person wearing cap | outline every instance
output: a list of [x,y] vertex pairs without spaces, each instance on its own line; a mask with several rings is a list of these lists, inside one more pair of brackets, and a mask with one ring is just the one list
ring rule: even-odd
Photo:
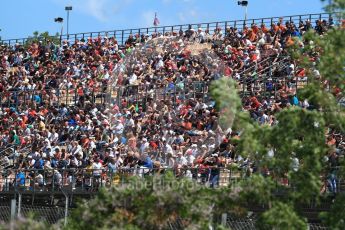
[[83,152],[82,148],[79,144],[78,141],[72,141],[71,145],[72,144],[70,151],[71,155],[74,155],[72,156],[79,154],[83,156]]
[[199,27],[196,35],[197,41],[200,43],[205,43],[206,41],[206,33],[201,29],[203,28]]
[[59,171],[55,169],[53,173],[53,186],[56,188],[60,188],[62,185],[63,179],[62,175]]
[[144,154],[142,153],[144,153],[147,148],[148,150],[149,145],[150,145],[146,138],[143,138],[142,141],[142,143],[140,147],[140,153]]
[[102,173],[103,168],[102,164],[99,159],[100,158],[95,158],[93,163],[92,164],[92,173],[95,187],[98,188],[99,185],[100,187],[100,180]]
[[179,168],[183,166],[188,165],[188,162],[185,156],[184,157],[182,151],[178,151],[177,154],[177,158],[176,156],[175,163],[178,168]]
[[185,153],[187,164],[188,166],[193,167],[195,159],[196,159],[194,155],[193,154],[193,150],[190,149],[185,152]]
[[119,118],[118,120],[117,118],[116,123],[114,127],[115,134],[122,135],[122,134],[124,130],[124,126]]
[[210,183],[210,187],[212,188],[216,188],[214,187],[218,186],[220,173],[220,168],[224,167],[223,166],[222,162],[220,162],[219,158],[219,154],[217,153],[213,153],[215,154],[212,154],[207,163],[207,164],[210,168],[210,177],[209,179]]
[[116,161],[115,157],[112,157],[109,161],[106,166],[107,166],[108,172],[110,177],[113,177],[117,170],[117,168],[119,165],[117,163],[117,159]]
[[33,155],[28,155],[27,158],[27,160],[29,168],[34,168],[34,165],[36,161],[35,159],[36,157],[34,159]]
[[191,147],[192,152],[191,153],[195,158],[196,154],[197,156],[199,151],[197,144],[192,144]]

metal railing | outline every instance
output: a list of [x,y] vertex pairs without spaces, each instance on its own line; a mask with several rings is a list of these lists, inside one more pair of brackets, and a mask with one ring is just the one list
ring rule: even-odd
[[170,88],[169,85],[161,85],[152,89],[151,87],[146,85],[132,86],[119,86],[110,91],[103,89],[87,88],[83,87],[82,92],[76,88],[46,89],[44,90],[23,90],[9,91],[0,93],[0,104],[2,107],[23,108],[28,108],[34,105],[57,106],[63,105],[68,106],[76,106],[83,107],[86,103],[97,104],[106,104],[112,101],[120,106],[122,101],[133,102],[147,100],[148,96],[157,99],[171,100],[175,103],[177,99],[183,100],[187,98],[207,96],[208,88],[207,82],[197,81],[193,81],[191,82],[184,82],[184,88],[181,89],[175,84],[174,88]]
[[[117,104],[119,108],[128,107],[134,104],[140,104],[145,105],[150,99],[168,101],[174,106],[184,102],[189,99],[200,99],[205,103],[210,101],[209,88],[211,82],[203,81],[185,81],[181,82],[176,82],[170,85],[169,84],[157,86],[143,85],[138,85],[118,86],[111,90],[95,89],[89,89],[84,87],[82,93],[76,88],[36,90],[27,90],[9,91],[0,93],[0,105],[3,107],[11,107],[16,109],[27,108],[34,106],[77,106],[81,108],[85,107],[88,103],[95,104]],[[277,67],[281,69],[287,68],[285,60],[281,60],[280,62],[274,63],[270,66],[256,73],[258,77],[251,76],[251,72],[247,71],[243,72],[241,79],[238,80],[238,91],[241,97],[247,92],[254,90],[248,90],[248,85],[253,84],[260,84],[265,85],[269,78],[274,78],[275,81],[287,79],[283,77],[276,78],[272,76],[272,68]],[[265,86],[263,86],[263,92],[265,92]],[[255,68],[251,69],[255,72]],[[288,81],[284,81],[286,85]],[[296,87],[297,90],[297,82]]]
[[[297,23],[308,20],[312,22],[316,20],[324,20],[328,21],[333,17],[334,23],[339,24],[340,20],[340,13],[335,13],[322,13],[312,14],[296,15],[276,17],[261,18],[244,20],[221,21],[217,22],[199,23],[165,26],[152,27],[132,29],[128,29],[105,31],[91,32],[77,33],[73,34],[50,37],[39,37],[34,39],[42,40],[51,39],[53,38],[61,40],[59,41],[65,40],[72,42],[83,39],[86,40],[91,38],[92,39],[100,37],[112,37],[116,38],[119,44],[124,44],[126,41],[129,35],[133,35],[138,34],[139,36],[144,35],[151,35],[155,33],[157,34],[176,33],[180,31],[185,31],[191,28],[195,30],[201,28],[204,30],[208,29],[212,35],[213,29],[220,28],[225,31],[227,27],[234,27],[241,28],[245,26],[249,26],[253,23],[260,24],[264,24],[267,26],[281,21],[285,22],[286,21]],[[20,44],[24,44],[34,38],[29,37],[25,38],[9,39],[1,40],[0,43],[10,45]]]
[[69,88],[56,89],[32,90],[23,90],[19,89],[0,93],[0,105],[3,107],[11,107],[15,108],[22,107],[30,107],[34,105],[62,105],[60,104],[69,105],[76,105],[79,103],[83,103],[87,101],[91,103],[104,103],[106,98],[106,91],[99,89],[91,88],[86,91],[84,87],[83,92],[77,90],[80,88]]
[[[101,187],[107,187],[121,185],[130,183],[130,179],[134,176],[142,177],[156,175],[161,175],[170,172],[178,178],[188,178],[200,184],[210,184],[212,179],[211,172],[211,168],[147,168],[140,167],[136,168],[119,168],[113,172],[108,169],[88,169],[84,168],[64,169],[32,169],[22,170],[8,169],[2,171],[2,179],[0,176],[0,193],[17,192],[37,193],[44,192],[61,192],[61,190],[74,193],[87,192],[96,192]],[[224,168],[219,168],[219,176],[217,180],[217,186],[227,186],[239,182],[244,176],[244,172],[237,170],[232,170]],[[18,176],[20,173],[25,177],[21,182]]]
[[15,162],[17,157],[21,154],[27,155],[31,150],[32,149],[32,145],[30,144],[28,145],[23,146],[17,145],[8,145],[5,149],[0,152],[0,168],[4,168],[13,167],[14,163]]
[[161,87],[152,87],[147,85],[131,86],[122,86],[115,89],[115,94],[111,93],[112,103],[117,104],[121,108],[127,105],[131,105],[134,103],[138,103],[144,105],[151,99],[155,101],[169,101],[173,106],[177,105],[179,101],[183,102],[189,99],[200,99],[204,102],[206,102],[210,99],[209,90],[209,84],[205,81],[183,81],[180,86],[178,82],[172,85],[161,85]]
[[[24,170],[10,169],[3,170],[0,178],[0,193],[18,192],[27,193],[57,192],[82,193],[97,192],[99,188],[103,187],[118,186],[133,183],[130,179],[135,176],[142,178],[147,176],[160,175],[170,172],[177,178],[184,178],[192,180],[199,184],[215,187],[235,186],[240,182],[251,176],[246,168],[226,168],[196,167],[191,168],[187,167],[180,167],[170,168],[164,167],[154,168],[136,167],[134,168],[118,168],[113,171],[107,168],[99,169],[78,168],[64,169],[26,169]],[[279,195],[279,188],[290,189],[294,192],[294,186],[290,184],[286,178],[275,178],[277,192]],[[337,175],[336,180],[336,193],[345,192],[345,179],[341,175]],[[324,178],[325,184],[328,178]],[[164,183],[168,181],[156,181]],[[136,184],[141,187],[144,184]],[[139,180],[138,183],[146,181]],[[214,173],[215,168],[218,172]]]

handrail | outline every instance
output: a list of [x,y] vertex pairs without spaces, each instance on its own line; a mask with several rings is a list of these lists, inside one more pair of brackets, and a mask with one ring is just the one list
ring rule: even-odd
[[[278,65],[279,65],[289,59],[287,58],[289,57],[285,57],[277,62],[273,63],[264,69],[259,71],[259,72],[256,73],[259,75],[264,75],[263,72],[267,70],[269,71],[272,68]],[[246,81],[246,79],[244,79],[239,83],[246,84],[251,83],[258,80],[260,79],[249,79],[249,81]],[[266,80],[269,78],[266,78],[262,80]]]
[[[4,171],[19,172],[21,171],[25,173],[33,173],[52,172],[56,170],[62,172],[68,172],[79,173],[83,171],[94,172],[98,171],[102,171],[103,173],[109,171],[109,169],[105,167],[104,167],[100,169],[95,169],[83,167],[77,167],[73,168],[51,168],[37,169],[33,168],[25,169],[4,169]],[[211,166],[204,168],[206,167],[196,167],[198,166],[190,167],[192,166],[180,168],[164,166],[160,166],[162,167],[154,167],[150,168],[146,167],[142,168],[138,167],[134,167],[130,168],[126,167],[119,167],[114,171],[120,171],[122,172],[140,170],[148,169],[155,170],[178,170],[176,171],[183,170],[196,170],[213,169],[215,168]],[[238,171],[246,170],[247,168],[246,167],[242,167],[239,165],[236,167],[227,167],[221,166],[216,168],[221,170]],[[337,166],[329,168],[331,170],[341,170],[345,169],[345,167],[343,166]]]
[[9,145],[11,146],[7,146],[0,151],[0,158],[2,154],[3,153],[14,147],[14,145]]
[[[0,172],[4,175],[1,180],[4,185],[0,194],[4,192],[17,191],[29,193],[54,192],[67,192],[71,193],[86,192],[97,192],[99,188],[130,183],[129,178],[133,176],[143,177],[149,175],[163,175],[167,172],[172,172],[177,178],[188,178],[193,180],[199,184],[208,184],[216,186],[233,186],[250,177],[247,173],[247,167],[219,167],[215,168],[209,167],[184,167],[180,168],[174,167],[154,167],[150,168],[137,166],[133,168],[118,168],[114,170],[106,168],[96,169],[79,168],[63,169],[56,168],[52,169],[7,169]],[[273,178],[276,182],[277,188],[281,187],[288,188],[294,188],[291,184],[282,180],[287,178],[282,177],[280,178]],[[216,180],[212,179],[211,169],[219,169],[216,173],[220,176]],[[336,177],[337,185],[344,184],[344,177],[340,175]],[[22,180],[15,182],[14,180],[19,173],[25,174]],[[327,174],[331,171],[327,170],[320,175],[322,180],[325,181]],[[336,193],[344,192],[343,186],[336,186]],[[342,168],[336,167],[336,171]]]
[[274,57],[266,57],[268,58],[258,61],[260,62],[254,63],[256,64],[252,66],[248,68],[247,68],[237,74],[242,75],[246,73],[250,70],[257,68],[258,65],[262,63],[264,63],[273,58]]
[[[276,22],[273,20],[279,19],[283,19],[291,21],[304,20],[319,19],[323,19],[330,18],[335,15],[335,23],[337,19],[338,20],[336,16],[340,13],[338,12],[331,13],[317,13],[311,14],[295,15],[274,17],[256,18],[244,20],[243,19],[239,20],[208,22],[198,23],[184,24],[165,26],[152,27],[129,29],[123,29],[107,31],[85,32],[81,33],[77,33],[66,35],[66,34],[58,36],[61,40],[73,38],[78,39],[79,36],[83,38],[93,38],[95,34],[97,38],[102,34],[112,34],[115,38],[117,34],[121,36],[120,44],[124,44],[124,35],[134,34],[133,33],[138,32],[139,35],[143,34],[147,34],[152,31],[155,33],[157,32],[161,33],[170,32],[174,31],[174,29],[188,29],[189,26],[193,27],[206,26],[207,29],[211,26],[221,27],[218,25],[223,25],[224,29],[228,26],[232,25],[236,27],[238,25],[242,25],[244,26],[250,23],[265,23],[268,19],[270,23]],[[4,43],[9,45],[20,42],[24,43],[29,40],[35,37],[27,37],[25,38],[20,38],[8,39],[0,40],[0,43]],[[56,36],[49,36],[49,38],[56,38]],[[46,39],[42,37],[38,37],[38,39]]]

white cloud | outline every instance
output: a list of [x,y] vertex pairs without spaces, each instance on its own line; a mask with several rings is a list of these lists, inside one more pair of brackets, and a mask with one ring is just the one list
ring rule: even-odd
[[191,16],[191,17],[196,18],[198,15],[197,11],[194,9],[193,9],[189,12]]
[[92,17],[101,22],[108,22],[113,14],[121,11],[126,7],[134,1],[132,0],[115,0],[117,1],[111,0],[72,0],[74,1],[68,0],[51,0],[54,2],[62,6],[68,5],[72,5],[73,6],[73,10],[76,10],[88,15],[92,16]]
[[196,0],[162,0],[160,1],[164,4],[169,4],[173,2],[177,4],[191,3],[195,1]]
[[178,17],[181,22],[185,22],[186,20],[186,14],[182,12],[179,12],[178,15]]
[[177,15],[179,19],[180,22],[184,23],[190,21],[192,20],[190,19],[194,19],[198,18],[199,14],[197,10],[195,9],[191,9],[191,10],[179,12]]
[[82,10],[94,17],[98,20],[104,22],[108,21],[108,14],[107,10],[109,6],[107,2],[107,0],[86,0],[84,5],[80,5],[81,9]]

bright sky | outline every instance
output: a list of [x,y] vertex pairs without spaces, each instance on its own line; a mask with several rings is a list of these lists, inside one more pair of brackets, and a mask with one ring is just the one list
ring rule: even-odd
[[[66,28],[66,12],[63,8],[67,5],[74,6],[70,14],[69,33],[87,32],[144,27],[149,27],[153,26],[154,13],[157,12],[161,25],[186,24],[190,23],[209,22],[239,19],[244,19],[244,8],[237,5],[237,0],[18,0],[14,1],[4,0],[1,4],[2,11],[0,15],[0,35],[2,39],[19,38],[26,37],[36,30],[41,32],[48,31],[53,34],[60,31],[61,26],[53,21],[55,17],[64,17],[64,28]],[[255,18],[314,13],[319,13],[324,11],[322,9],[323,5],[319,0],[249,0],[248,14],[248,18]]]

